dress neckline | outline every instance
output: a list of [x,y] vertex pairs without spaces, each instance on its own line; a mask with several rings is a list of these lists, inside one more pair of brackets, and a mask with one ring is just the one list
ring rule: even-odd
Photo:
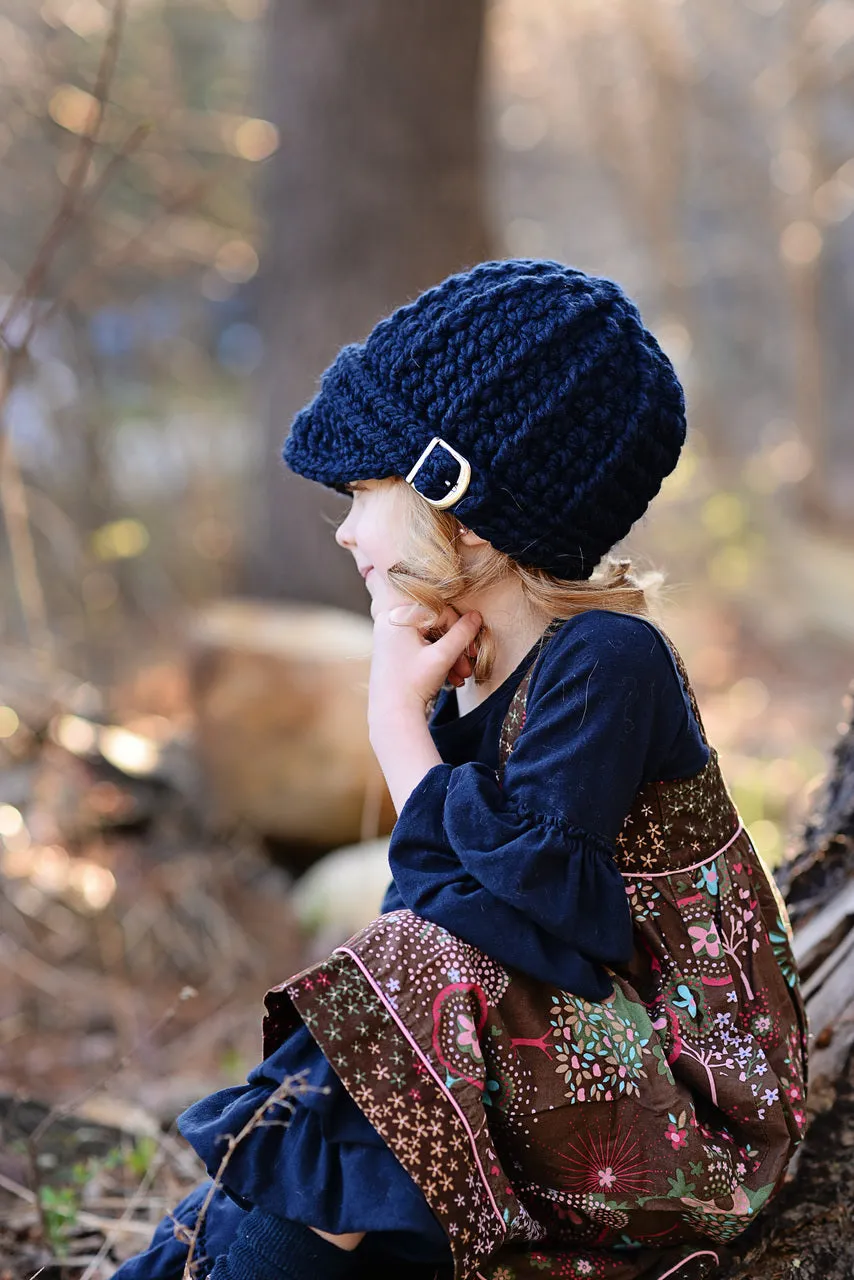
[[500,703],[517,688],[528,667],[535,661],[547,637],[566,620],[554,619],[543,631],[510,674],[487,697],[466,713],[460,714],[456,688],[448,685],[440,691],[430,724],[438,729],[453,725],[472,726],[488,716],[495,705]]

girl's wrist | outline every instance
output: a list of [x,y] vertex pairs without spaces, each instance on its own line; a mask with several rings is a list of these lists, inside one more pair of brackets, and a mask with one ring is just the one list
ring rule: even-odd
[[385,778],[396,811],[399,815],[413,789],[434,766],[443,763],[429,731],[423,709],[403,707],[369,719],[369,734],[371,746]]
[[395,702],[387,704],[369,704],[368,713],[368,723],[369,737],[372,745],[382,741],[395,740],[412,735],[424,736],[432,741],[427,724],[427,709],[421,702],[405,703]]

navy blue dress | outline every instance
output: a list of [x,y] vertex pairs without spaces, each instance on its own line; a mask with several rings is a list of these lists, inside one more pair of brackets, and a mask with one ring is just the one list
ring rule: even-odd
[[[505,964],[589,999],[603,998],[612,989],[603,965],[623,963],[631,952],[631,927],[623,881],[610,855],[637,790],[646,781],[691,776],[705,766],[708,756],[670,650],[652,623],[636,617],[594,609],[562,623],[547,645],[538,640],[507,679],[473,710],[460,717],[454,688],[439,693],[429,729],[442,761],[428,772],[408,798],[391,835],[389,857],[393,880],[383,902],[383,911],[407,907],[472,943]],[[300,1026],[277,1050],[249,1073],[246,1085],[218,1091],[186,1110],[178,1126],[214,1176],[223,1156],[223,1133],[236,1134],[285,1078],[298,1076],[311,1088],[295,1101],[289,1124],[257,1127],[236,1147],[207,1216],[196,1257],[207,1256],[213,1280],[233,1276],[225,1258],[236,1229],[252,1208],[263,1230],[282,1217],[335,1233],[366,1231],[377,1256],[438,1267],[451,1262],[447,1240],[419,1190],[351,1099],[305,1027]],[[120,1267],[115,1280],[180,1280],[186,1253],[167,1218],[160,1226],[148,1251]],[[525,723],[514,747],[512,777],[503,786],[497,776],[500,732],[515,689],[533,662]],[[205,1191],[205,1183],[178,1205],[177,1220],[192,1223]],[[271,1263],[241,1280],[279,1280],[283,1273]]]

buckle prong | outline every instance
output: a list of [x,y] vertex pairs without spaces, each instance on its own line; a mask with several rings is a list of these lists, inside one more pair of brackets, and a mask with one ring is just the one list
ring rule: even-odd
[[[444,509],[454,505],[465,493],[471,480],[471,466],[467,459],[439,436],[434,436],[426,447],[405,479],[426,502],[438,509]],[[430,498],[416,488],[413,482],[423,464],[437,446],[446,450],[459,463],[459,471],[456,481],[444,497],[437,499]]]

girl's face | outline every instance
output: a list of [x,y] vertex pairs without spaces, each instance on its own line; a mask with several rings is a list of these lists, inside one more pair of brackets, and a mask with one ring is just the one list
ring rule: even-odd
[[371,615],[376,618],[377,613],[411,601],[389,583],[387,575],[389,569],[404,557],[407,549],[406,502],[402,485],[391,480],[364,480],[352,482],[348,487],[353,496],[350,510],[334,535],[338,544],[352,553],[372,598]]

